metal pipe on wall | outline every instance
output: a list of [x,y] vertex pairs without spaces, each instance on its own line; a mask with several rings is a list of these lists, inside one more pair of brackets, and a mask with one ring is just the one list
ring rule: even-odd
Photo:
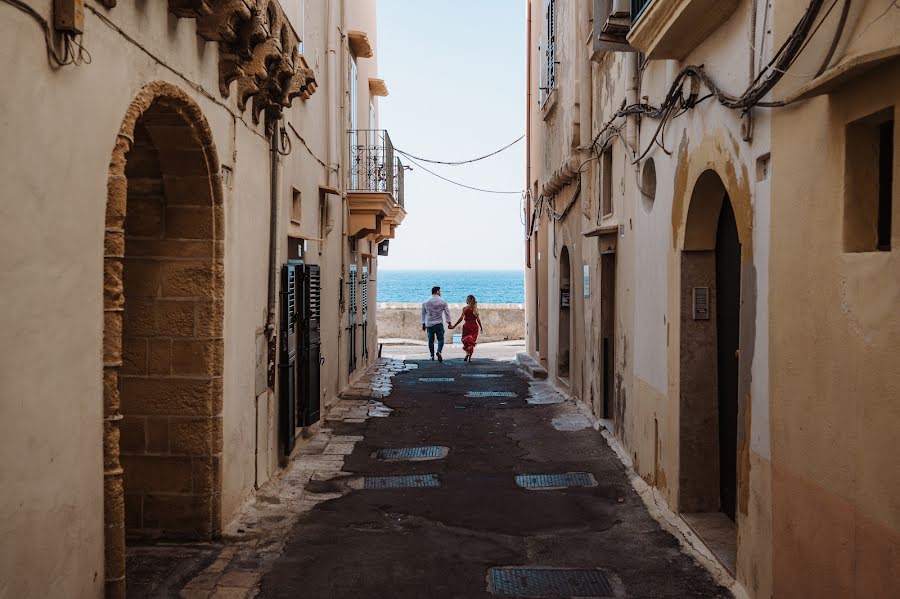
[[[525,208],[526,230],[530,221],[534,199],[531,194],[531,148],[530,144],[531,138],[532,100],[532,56],[531,49],[532,19],[531,0],[526,0],[527,25],[526,30],[526,54],[527,58],[526,73],[526,149],[526,180],[525,185],[526,193]],[[526,240],[526,267],[531,269],[531,249],[532,237],[529,230]]]
[[267,372],[268,386],[274,390],[276,364],[275,361],[277,340],[276,313],[276,281],[279,207],[280,165],[279,143],[281,130],[280,121],[275,123],[270,141],[270,215],[269,238],[267,312],[266,334],[268,339],[268,367]]

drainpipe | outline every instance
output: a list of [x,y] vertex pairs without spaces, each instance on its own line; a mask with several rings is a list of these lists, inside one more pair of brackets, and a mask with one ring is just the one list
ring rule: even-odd
[[526,0],[527,11],[526,48],[527,61],[526,72],[527,87],[526,100],[526,190],[525,213],[526,230],[529,234],[526,239],[526,267],[531,269],[531,249],[532,237],[528,229],[533,208],[531,203],[536,199],[531,197],[531,144],[532,96],[532,54],[531,50],[532,20],[531,0]]
[[[627,59],[626,66],[627,77],[629,82],[626,97],[626,104],[632,105],[638,102],[639,84],[639,57],[637,52],[629,52],[625,54]],[[633,152],[639,152],[639,146],[637,117],[633,115],[628,117],[627,136],[629,144]],[[634,168],[639,169],[639,165],[636,164]]]
[[[344,309],[343,296],[344,273],[346,269],[345,242],[347,231],[348,209],[347,202],[342,186],[340,169],[334,170],[333,165],[342,163],[340,141],[343,137],[342,117],[344,78],[341,67],[342,29],[346,19],[346,8],[344,0],[329,0],[327,9],[326,28],[326,68],[328,81],[326,113],[327,143],[326,161],[329,166],[328,179],[340,191],[342,224],[340,249],[341,267],[339,279],[339,313],[342,314]],[[344,328],[339,327],[339,338]]]
[[276,365],[275,361],[277,336],[276,317],[276,284],[278,229],[279,206],[280,166],[279,141],[280,137],[280,122],[276,122],[274,126],[270,141],[270,212],[268,285],[266,334],[268,338],[268,386],[274,390]]

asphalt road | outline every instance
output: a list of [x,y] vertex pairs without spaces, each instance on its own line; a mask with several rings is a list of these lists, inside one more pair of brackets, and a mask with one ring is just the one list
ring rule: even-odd
[[[284,551],[262,578],[260,597],[277,598],[488,598],[489,568],[524,565],[542,567],[601,569],[617,597],[644,598],[731,597],[691,557],[681,552],[676,539],[654,522],[629,484],[622,465],[602,437],[575,412],[572,403],[537,405],[528,404],[529,384],[510,363],[477,357],[470,365],[455,357],[442,363],[420,360],[418,369],[401,373],[393,380],[393,393],[382,401],[394,411],[386,418],[371,418],[361,424],[336,423],[335,435],[363,435],[345,461],[341,478],[307,483],[307,491],[318,492],[358,489],[317,505],[291,528]],[[597,480],[596,486],[529,491],[516,485],[516,474],[589,473]],[[360,489],[366,476],[434,474],[441,485],[435,488]],[[378,449],[426,446],[449,447],[446,458],[429,461],[385,461],[374,457]],[[468,391],[505,391],[517,397],[465,397]],[[493,378],[471,378],[463,374],[501,375]],[[425,381],[421,378],[453,378],[453,382]]]

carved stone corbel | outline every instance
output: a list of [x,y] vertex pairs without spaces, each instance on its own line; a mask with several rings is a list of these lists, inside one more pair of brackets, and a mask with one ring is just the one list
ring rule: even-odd
[[212,14],[197,18],[197,33],[204,39],[208,41],[231,42],[235,40],[241,23],[251,19],[253,3],[249,0],[218,0],[214,6]]
[[169,11],[176,16],[186,18],[194,18],[211,14],[213,10],[212,5],[212,0],[169,0]]

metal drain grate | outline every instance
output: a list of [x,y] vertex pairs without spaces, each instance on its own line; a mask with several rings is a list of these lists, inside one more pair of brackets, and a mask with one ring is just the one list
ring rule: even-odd
[[500,378],[503,376],[500,374],[485,374],[473,373],[471,374],[462,374],[461,376],[465,378],[477,378],[481,379],[496,378]]
[[449,451],[448,447],[436,446],[424,446],[420,447],[394,448],[381,449],[377,453],[377,457],[382,460],[392,461],[407,460],[417,460],[440,459],[446,457]]
[[411,488],[433,488],[440,487],[440,480],[436,474],[425,474],[421,475],[386,476],[368,477],[365,478],[364,489],[388,489]]
[[476,398],[481,397],[517,397],[517,394],[513,392],[503,391],[469,391],[466,393],[466,397]]
[[421,382],[435,383],[436,382],[454,382],[456,378],[448,377],[425,377],[417,379]]
[[516,475],[515,480],[517,485],[523,488],[530,489],[554,489],[572,487],[593,487],[597,486],[597,482],[592,474],[584,472],[573,472],[569,473],[543,474]]
[[553,597],[568,598],[572,597],[587,598],[612,598],[614,594],[608,579],[602,571],[593,569],[531,568],[511,567],[498,567],[489,569],[488,582],[488,590],[492,595],[514,597]]

